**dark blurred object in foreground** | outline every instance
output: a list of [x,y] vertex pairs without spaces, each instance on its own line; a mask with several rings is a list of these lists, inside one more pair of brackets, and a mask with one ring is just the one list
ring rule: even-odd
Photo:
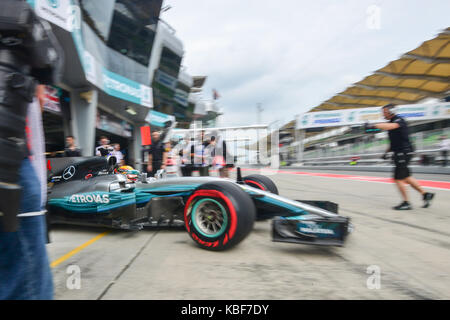
[[33,101],[37,82],[46,84],[55,83],[59,79],[62,63],[62,51],[52,33],[48,23],[40,20],[31,8],[25,1],[15,0],[1,0],[0,5],[0,151],[0,215],[1,227],[6,231],[15,231],[18,224],[17,218],[21,189],[18,184],[19,178],[19,169],[23,161],[28,155],[25,130],[27,109],[29,104]]

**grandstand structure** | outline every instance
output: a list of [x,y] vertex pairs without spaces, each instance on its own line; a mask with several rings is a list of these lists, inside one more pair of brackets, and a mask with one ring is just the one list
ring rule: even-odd
[[[424,105],[442,102],[450,102],[450,27],[444,30],[434,38],[424,42],[418,47],[404,54],[398,59],[389,63],[384,67],[380,69],[313,108],[307,113],[312,114],[317,112],[367,108],[378,108],[389,103],[393,103],[397,105],[410,105],[417,104]],[[387,149],[388,142],[387,133],[381,133],[374,135],[364,135],[361,130],[356,130],[350,126],[332,127],[321,127],[302,129],[298,126],[299,119],[295,119],[283,126],[281,131],[280,142],[283,146],[283,152],[282,157],[290,162],[301,162],[305,164],[320,163],[319,159],[327,159],[329,163],[339,162],[348,162],[346,158],[376,154]],[[450,109],[447,109],[445,115],[438,119],[413,121],[409,122],[411,137],[418,151],[437,152],[439,143],[443,136],[450,138]]]
[[312,111],[322,111],[349,108],[356,108],[380,106],[390,103],[401,104],[408,104],[417,103],[427,98],[443,98],[449,94],[450,86],[449,80],[450,74],[450,28],[447,28],[436,37],[421,44],[418,48],[406,53],[396,60],[356,83],[311,110]]

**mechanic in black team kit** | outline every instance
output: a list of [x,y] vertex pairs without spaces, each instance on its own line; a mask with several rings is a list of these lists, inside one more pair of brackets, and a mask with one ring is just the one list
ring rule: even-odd
[[148,152],[148,159],[147,172],[152,176],[154,176],[158,170],[167,168],[166,167],[168,151],[164,143],[161,139],[159,132],[152,132],[152,144]]
[[408,196],[406,190],[406,184],[409,184],[422,195],[424,203],[423,207],[425,208],[429,207],[430,203],[434,196],[434,193],[425,192],[416,179],[414,179],[411,175],[408,165],[414,151],[411,143],[409,137],[407,124],[405,120],[394,112],[395,105],[389,104],[382,108],[384,118],[390,122],[384,123],[380,123],[372,125],[366,125],[366,130],[374,129],[387,130],[390,141],[390,147],[383,156],[385,160],[388,152],[393,152],[393,158],[395,166],[394,173],[394,180],[403,198],[403,202],[397,206],[394,207],[395,210],[410,210],[412,208],[408,200]]

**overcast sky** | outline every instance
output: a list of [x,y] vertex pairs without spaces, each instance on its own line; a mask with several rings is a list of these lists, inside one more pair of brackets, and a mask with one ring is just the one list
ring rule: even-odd
[[378,69],[435,36],[442,30],[450,26],[450,1],[446,0],[333,0],[317,0],[311,1],[288,0],[165,0],[163,5],[171,5],[171,9],[160,16],[176,29],[176,35],[183,41],[185,52],[183,63],[190,75],[208,75],[204,96],[210,97],[212,88],[216,88],[221,96],[220,103],[225,112],[221,125],[248,125],[257,123],[256,105],[261,102],[263,109],[262,120],[265,124],[279,119],[283,124],[293,119],[295,115],[307,111]]

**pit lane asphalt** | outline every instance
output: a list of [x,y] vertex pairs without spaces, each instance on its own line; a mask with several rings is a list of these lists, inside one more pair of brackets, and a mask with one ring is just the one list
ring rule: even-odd
[[[281,195],[293,199],[333,201],[339,203],[339,214],[351,217],[356,230],[349,236],[345,248],[328,248],[271,242],[270,221],[257,222],[252,233],[238,246],[227,252],[211,252],[199,249],[184,231],[164,229],[135,232],[112,230],[102,237],[90,243],[52,268],[54,279],[56,299],[450,299],[450,190],[431,189],[437,194],[432,206],[426,209],[421,208],[420,196],[409,188],[413,210],[396,212],[390,208],[399,203],[399,195],[393,184],[293,174],[288,169],[283,172],[270,176],[276,183]],[[51,233],[52,243],[48,245],[50,260],[56,261],[109,229],[67,226],[55,226]],[[368,266],[378,266],[381,272],[380,289],[368,289],[367,282],[370,275],[367,271]],[[69,289],[71,280],[70,265],[79,266],[81,273],[81,289]],[[415,175],[416,179],[448,181],[446,176]],[[390,177],[389,173],[350,172],[350,175]],[[259,172],[245,171],[245,175]]]

